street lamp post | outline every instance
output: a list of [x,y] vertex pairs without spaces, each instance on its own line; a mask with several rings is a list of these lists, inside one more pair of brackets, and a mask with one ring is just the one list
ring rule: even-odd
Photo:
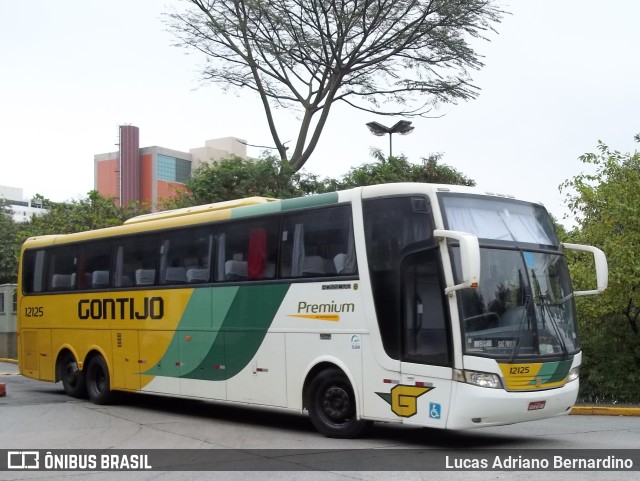
[[402,135],[406,135],[413,131],[415,127],[411,126],[412,122],[404,120],[401,120],[391,127],[387,127],[377,122],[370,122],[366,124],[369,129],[371,133],[377,136],[389,135],[389,157],[393,156],[392,155],[392,134],[397,133]]

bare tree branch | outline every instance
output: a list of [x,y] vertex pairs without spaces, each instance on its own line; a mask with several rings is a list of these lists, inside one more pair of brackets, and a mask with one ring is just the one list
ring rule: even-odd
[[[483,66],[479,56],[468,43],[473,38],[485,39],[505,14],[489,0],[187,0],[185,11],[166,14],[166,23],[182,47],[202,53],[208,61],[202,70],[204,80],[219,84],[224,88],[248,88],[258,93],[279,155],[297,169],[302,167],[316,146],[333,104],[340,101],[361,110],[383,115],[425,116],[439,103],[473,99],[478,95],[478,89],[470,83],[470,72]],[[272,109],[280,107],[293,108],[301,114],[296,144],[290,157],[279,136]]]

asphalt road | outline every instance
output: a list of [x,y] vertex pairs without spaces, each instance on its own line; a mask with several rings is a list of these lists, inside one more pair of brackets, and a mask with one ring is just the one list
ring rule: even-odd
[[[125,395],[116,406],[96,406],[87,401],[69,398],[63,393],[61,385],[34,381],[18,375],[16,365],[0,362],[0,382],[6,385],[7,395],[0,398],[0,450],[95,450],[100,453],[110,450],[133,450],[164,449],[169,458],[174,450],[226,450],[213,452],[228,457],[225,471],[95,472],[0,471],[0,479],[111,479],[116,475],[121,479],[294,479],[298,480],[425,479],[537,479],[559,480],[582,479],[638,479],[639,472],[611,471],[588,472],[480,471],[426,471],[401,468],[397,456],[390,458],[390,449],[402,454],[414,450],[515,450],[572,450],[577,453],[600,448],[616,455],[617,450],[632,449],[640,452],[640,416],[571,416],[517,425],[453,432],[376,423],[362,438],[354,440],[328,439],[317,433],[305,415],[250,407],[146,395]],[[360,471],[342,471],[340,462],[323,465],[322,458],[309,458],[310,453],[337,454],[362,464],[349,450],[367,453],[371,468],[366,466]],[[278,464],[252,464],[256,453],[273,453],[265,450],[305,450],[302,456],[277,457]],[[397,471],[377,471],[385,459],[393,459],[392,465]],[[291,471],[297,466],[312,470]]]

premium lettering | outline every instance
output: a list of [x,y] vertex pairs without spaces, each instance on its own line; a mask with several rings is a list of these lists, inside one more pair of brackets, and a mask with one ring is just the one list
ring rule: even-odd
[[333,301],[331,303],[315,304],[310,304],[301,300],[298,304],[298,313],[312,314],[335,313],[340,313],[355,312],[355,304],[349,303],[338,304]]
[[127,298],[103,299],[86,299],[78,301],[78,317],[82,319],[105,320],[127,320],[162,319],[164,315],[164,301],[162,297],[146,297],[137,300],[132,297]]

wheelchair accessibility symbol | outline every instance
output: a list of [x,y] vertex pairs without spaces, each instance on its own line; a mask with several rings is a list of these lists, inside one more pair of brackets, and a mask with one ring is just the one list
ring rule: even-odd
[[441,417],[441,405],[438,403],[429,403],[429,417],[435,419],[440,419]]

